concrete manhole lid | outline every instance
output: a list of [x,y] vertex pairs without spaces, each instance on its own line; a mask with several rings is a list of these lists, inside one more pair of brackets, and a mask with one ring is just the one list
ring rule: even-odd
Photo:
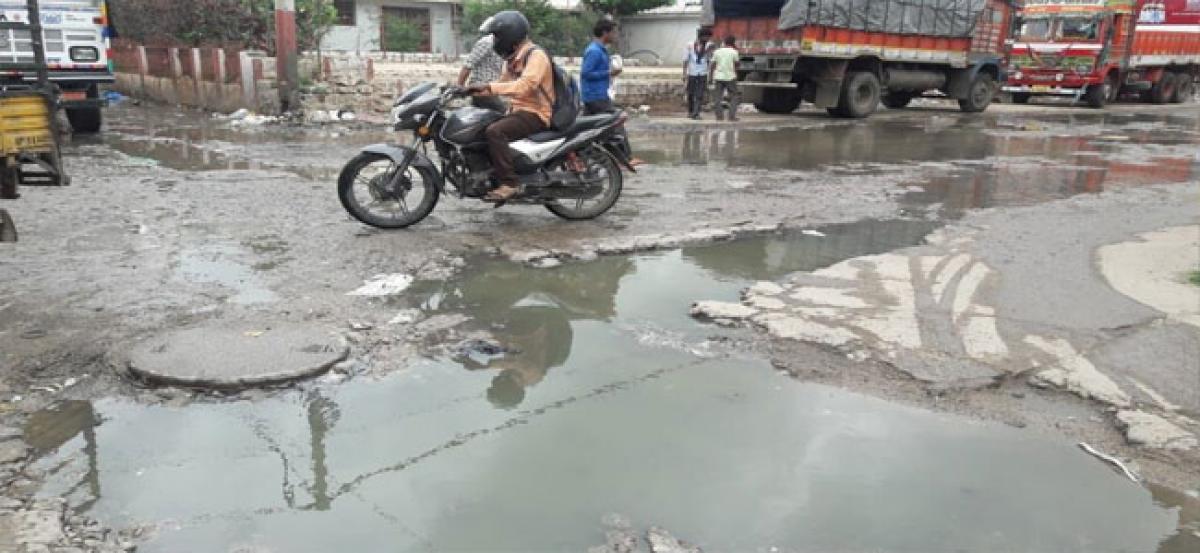
[[234,388],[285,382],[319,375],[347,357],[349,349],[325,328],[305,325],[273,323],[267,326],[239,325],[205,326],[172,331],[152,337],[135,346],[128,355],[130,373],[150,381],[180,385],[220,388]]

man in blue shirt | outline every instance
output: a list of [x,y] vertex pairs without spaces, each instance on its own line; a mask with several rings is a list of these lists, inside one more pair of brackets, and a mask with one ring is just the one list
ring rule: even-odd
[[617,25],[609,19],[600,19],[593,28],[594,39],[585,50],[582,61],[580,80],[581,84],[581,95],[587,113],[605,113],[613,110],[613,104],[609,94],[611,79],[621,73],[621,69],[612,69],[607,47],[617,41]]
[[[618,35],[616,23],[609,19],[605,18],[599,20],[594,26],[593,31],[594,39],[585,50],[582,61],[580,74],[581,88],[581,98],[584,104],[585,115],[614,112],[615,108],[613,101],[609,94],[612,78],[620,74],[623,70],[612,68],[607,47],[616,43]],[[620,147],[628,158],[633,154],[623,127],[616,131],[613,142]]]

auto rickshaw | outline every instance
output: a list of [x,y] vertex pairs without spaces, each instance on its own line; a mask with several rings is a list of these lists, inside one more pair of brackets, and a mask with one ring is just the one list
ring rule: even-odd
[[[63,173],[59,140],[61,136],[57,116],[59,105],[57,88],[49,82],[39,9],[37,0],[26,0],[28,18],[24,22],[0,20],[0,47],[25,39],[21,36],[27,31],[33,56],[29,62],[0,60],[0,200],[10,200],[19,198],[18,185],[58,186],[67,185],[69,180]],[[0,241],[17,241],[16,226],[7,212],[0,208]],[[30,72],[36,77],[32,81],[26,77]]]

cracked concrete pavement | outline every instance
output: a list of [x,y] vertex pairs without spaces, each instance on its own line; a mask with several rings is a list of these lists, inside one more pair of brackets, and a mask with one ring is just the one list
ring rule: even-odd
[[[782,369],[802,378],[1089,441],[1133,460],[1153,479],[1183,490],[1199,489],[1200,390],[1195,309],[1176,273],[1194,259],[1200,111],[1122,105],[1101,113],[1042,106],[1002,106],[977,118],[937,109],[885,112],[866,122],[835,121],[806,112],[790,118],[749,118],[739,127],[656,119],[632,123],[637,148],[652,164],[633,178],[614,212],[598,221],[569,225],[536,208],[495,210],[478,203],[444,202],[428,222],[406,232],[381,232],[352,223],[337,204],[332,182],[338,168],[360,145],[391,138],[378,130],[354,126],[233,128],[197,114],[156,107],[115,109],[104,137],[79,140],[67,149],[73,187],[29,190],[9,206],[22,232],[22,243],[0,245],[0,421],[16,425],[59,399],[121,396],[176,405],[222,399],[173,389],[148,389],[114,376],[112,355],[163,331],[208,325],[253,328],[265,319],[344,335],[351,351],[347,366],[330,376],[398,371],[465,320],[441,315],[425,319],[385,297],[349,295],[379,274],[444,281],[480,256],[495,255],[545,267],[622,253],[671,248],[872,218],[906,217],[944,226],[919,247],[854,258],[750,288],[741,304],[698,302],[696,312],[724,323],[745,319],[777,337],[762,346]],[[23,499],[3,512],[37,511],[74,529],[90,523],[28,500],[38,477],[25,471],[32,452],[17,436],[0,438],[0,485]],[[129,536],[96,531],[69,537],[118,551]]]

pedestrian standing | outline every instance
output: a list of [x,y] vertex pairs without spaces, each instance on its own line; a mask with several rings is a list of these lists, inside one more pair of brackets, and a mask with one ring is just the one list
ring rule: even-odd
[[[581,98],[584,104],[584,115],[591,115],[603,113],[613,113],[616,109],[611,95],[612,79],[622,73],[622,68],[613,68],[608,48],[617,42],[618,34],[616,23],[609,19],[605,18],[598,21],[593,28],[594,39],[586,48],[583,55],[580,78],[581,84]],[[613,141],[629,159],[632,155],[626,132],[623,126],[614,132]]]
[[737,76],[736,69],[739,58],[739,54],[736,48],[736,38],[731,35],[724,38],[724,46],[718,49],[713,53],[711,67],[714,90],[713,106],[717,121],[724,119],[724,107],[728,106],[730,121],[737,121],[738,108],[740,101],[740,94],[737,83]]
[[709,27],[700,27],[697,33],[697,40],[688,47],[686,52],[683,66],[689,115],[693,119],[700,119],[705,99],[705,93],[709,76],[709,66],[712,50],[710,42],[712,32]]
[[617,25],[609,19],[600,19],[593,28],[594,39],[586,48],[583,54],[580,77],[581,85],[581,97],[584,104],[586,114],[607,113],[612,112],[614,107],[609,91],[612,78],[620,74],[623,70],[612,68],[608,47],[616,42],[617,32]]
[[[463,87],[468,86],[483,85],[500,80],[504,64],[504,60],[494,51],[494,37],[490,34],[486,34],[477,41],[468,55],[458,77],[458,86]],[[499,96],[476,96],[471,99],[474,106],[504,112],[508,111],[506,103]],[[482,24],[486,26],[490,19]]]

